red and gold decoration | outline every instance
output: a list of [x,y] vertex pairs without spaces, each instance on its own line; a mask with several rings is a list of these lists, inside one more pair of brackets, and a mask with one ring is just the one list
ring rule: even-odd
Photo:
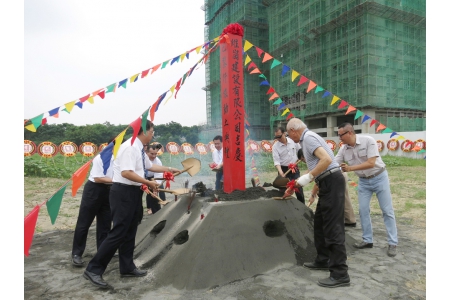
[[79,147],[79,151],[83,156],[88,157],[94,157],[97,152],[97,146],[94,144],[90,142],[83,142]]
[[108,144],[109,143],[103,143],[99,145],[98,150],[99,152],[103,150]]
[[264,152],[272,152],[272,146],[271,142],[266,140],[262,140],[261,143],[261,148],[262,148]]
[[31,156],[36,153],[36,144],[33,142],[29,140],[24,140],[24,156]]
[[377,140],[376,143],[377,143],[378,151],[380,152],[384,149],[384,145],[385,146],[383,141],[381,140]]
[[327,145],[329,146],[332,151],[333,151],[335,150],[337,145],[336,144],[333,140],[326,140]]
[[38,153],[41,157],[48,158],[54,157],[58,152],[58,148],[54,143],[47,141],[46,141],[39,144],[37,150]]
[[178,155],[180,151],[180,147],[177,143],[173,142],[169,142],[168,144],[167,142],[166,148],[167,152],[168,152],[172,155]]
[[341,141],[339,143],[339,148],[343,148],[342,147],[344,143]]
[[256,142],[252,140],[248,140],[247,145],[248,143],[248,148],[251,149],[252,152],[256,153],[260,151],[260,147]]
[[209,148],[211,153],[215,151],[216,149],[213,141],[210,141],[208,145],[209,145]]
[[404,141],[403,141],[400,147],[403,152],[410,152],[414,144],[415,143],[408,139]]
[[196,151],[201,155],[206,155],[208,152],[208,148],[205,144],[198,142],[200,143],[195,144],[195,146],[194,146]]
[[185,153],[185,155],[192,155],[194,154],[194,150],[193,146],[189,143],[185,143],[181,144],[181,152]]
[[410,150],[413,151],[417,152],[423,149],[424,150],[426,150],[426,142],[424,140],[420,139],[419,139],[414,142],[414,147]]
[[166,185],[165,187],[166,189],[170,189],[170,181],[173,181],[174,183],[174,175],[170,172],[164,172],[163,175],[164,180],[166,181]]
[[291,171],[292,173],[296,173],[298,171],[298,167],[296,163],[290,163],[288,166],[288,167]]
[[78,148],[76,144],[70,141],[64,141],[66,142],[62,142],[59,146],[59,149],[60,153],[66,157],[72,157],[76,155],[77,151]]
[[397,150],[399,147],[399,141],[396,139],[390,139],[387,144],[387,146],[388,150],[393,151]]

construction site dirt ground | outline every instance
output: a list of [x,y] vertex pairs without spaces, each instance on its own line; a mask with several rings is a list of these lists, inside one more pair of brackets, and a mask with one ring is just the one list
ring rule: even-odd
[[[225,215],[221,217],[209,215],[205,208],[197,205],[197,211],[193,207],[190,214],[197,219],[202,213],[207,216],[193,224],[191,239],[181,242],[192,247],[185,251],[174,252],[175,256],[168,256],[166,261],[175,262],[165,270],[162,266],[164,261],[152,271],[152,261],[143,265],[149,270],[149,274],[141,278],[120,278],[118,271],[118,258],[114,257],[103,277],[113,288],[101,290],[91,285],[82,275],[84,269],[72,266],[70,258],[73,233],[72,229],[43,230],[35,234],[29,256],[24,258],[24,299],[31,299],[256,299],[426,299],[426,255],[425,228],[414,224],[409,218],[396,217],[399,239],[398,254],[394,257],[388,257],[385,229],[382,217],[379,213],[372,216],[374,235],[374,248],[359,250],[347,248],[348,263],[351,286],[331,289],[318,286],[316,280],[329,276],[328,271],[312,271],[295,262],[280,263],[272,266],[267,262],[281,262],[286,246],[269,245],[274,241],[262,246],[273,247],[262,262],[253,262],[253,266],[271,266],[269,270],[249,275],[243,269],[242,274],[224,274],[228,266],[222,262],[217,266],[211,256],[216,258],[227,257],[229,248],[209,246],[212,253],[200,251],[190,245],[194,239],[200,240],[206,236],[210,238],[225,239],[222,235],[203,230],[193,229],[200,222],[210,222],[209,229],[225,232],[243,227]],[[143,229],[158,218],[165,218],[164,213],[180,220],[189,215],[186,210],[186,199],[179,198],[176,202],[169,196],[170,203],[155,215],[145,215],[141,225]],[[204,272],[211,272],[216,277],[241,279],[201,288],[195,288],[199,283],[194,281],[205,276],[200,270],[185,273],[184,263],[196,261],[210,268]],[[270,210],[276,210],[284,205],[293,205],[298,209],[298,203],[280,204],[281,201],[267,198],[249,210],[241,209],[235,212],[236,217],[253,211],[255,207],[266,207]],[[95,222],[88,236],[87,247],[83,259],[88,262],[95,253]],[[348,241],[361,240],[361,231],[358,214],[357,227],[345,229]],[[146,249],[142,248],[138,251],[141,256],[136,259],[138,267],[145,255],[152,256],[152,244]],[[243,248],[244,256],[234,259],[251,263],[259,254],[250,252],[246,254]],[[210,198],[197,196],[194,201],[207,202],[213,205],[224,203],[227,201],[216,203]],[[198,178],[190,184],[203,180],[208,188],[210,178]],[[311,218],[306,211],[311,209],[305,207],[300,217]],[[154,278],[161,274],[168,277],[161,282]],[[185,281],[193,283],[180,289],[180,283]],[[245,241],[245,237],[252,237],[243,231],[240,241]],[[249,220],[247,225],[261,227]],[[81,189],[77,192],[78,203],[81,195]],[[232,265],[237,263],[230,259],[227,264]],[[287,216],[291,210],[286,210],[287,219],[295,216]],[[75,224],[77,214],[71,218]],[[181,207],[179,211],[175,210],[177,206]],[[214,222],[222,219],[222,223]]]

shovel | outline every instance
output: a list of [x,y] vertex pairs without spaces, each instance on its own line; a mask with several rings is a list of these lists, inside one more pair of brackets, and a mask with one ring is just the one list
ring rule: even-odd
[[[279,189],[282,188],[286,188],[287,183],[290,181],[288,178],[280,176],[281,175],[278,175],[272,184],[272,186]],[[288,169],[284,174],[284,176],[285,176],[291,172],[291,169]],[[296,163],[297,164],[302,160],[297,160]]]
[[190,190],[186,188],[180,188],[172,190],[166,189],[159,189],[159,191],[170,193],[176,196],[181,195],[187,194],[190,193]]
[[153,193],[150,193],[150,195],[158,200],[158,205],[159,203],[162,207],[163,206],[169,203],[169,201],[163,201],[160,197]]
[[[177,173],[174,173],[174,177],[186,172],[191,176],[193,176],[199,172],[201,168],[201,161],[195,158],[189,158],[181,162],[184,168],[183,170]],[[154,178],[154,180],[166,180],[163,178]]]

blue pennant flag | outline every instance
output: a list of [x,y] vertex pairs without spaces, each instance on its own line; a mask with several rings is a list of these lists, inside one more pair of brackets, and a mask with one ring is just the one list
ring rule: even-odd
[[269,82],[266,80],[265,80],[261,82],[260,85],[261,87],[261,85],[265,85],[270,86]]
[[165,97],[167,93],[167,90],[165,93],[161,95],[158,101],[157,106],[155,112],[157,112],[160,104]]
[[328,91],[325,91],[325,92],[322,97],[323,98],[327,97],[328,96],[332,94]]
[[100,152],[100,156],[103,163],[103,172],[106,176],[106,173],[110,165],[112,155],[114,146],[114,141],[110,143]]
[[288,66],[284,65],[283,64],[283,68],[282,71],[281,76],[283,76],[287,73],[286,72],[290,70],[290,68]]
[[285,103],[281,103],[279,107],[278,106],[278,110],[280,110],[284,108],[286,106]]
[[371,118],[367,115],[364,115],[363,119],[361,123],[362,124],[369,119]]
[[79,101],[80,102],[75,103],[75,105],[76,105],[80,108],[82,109],[83,105],[83,103]]

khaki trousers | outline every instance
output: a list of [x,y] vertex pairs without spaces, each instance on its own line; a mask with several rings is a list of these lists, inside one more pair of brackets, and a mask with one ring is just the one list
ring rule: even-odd
[[342,172],[343,175],[345,179],[345,197],[344,216],[344,222],[348,224],[356,223],[356,221],[353,208],[352,205],[349,194],[348,185],[348,176],[346,172]]

